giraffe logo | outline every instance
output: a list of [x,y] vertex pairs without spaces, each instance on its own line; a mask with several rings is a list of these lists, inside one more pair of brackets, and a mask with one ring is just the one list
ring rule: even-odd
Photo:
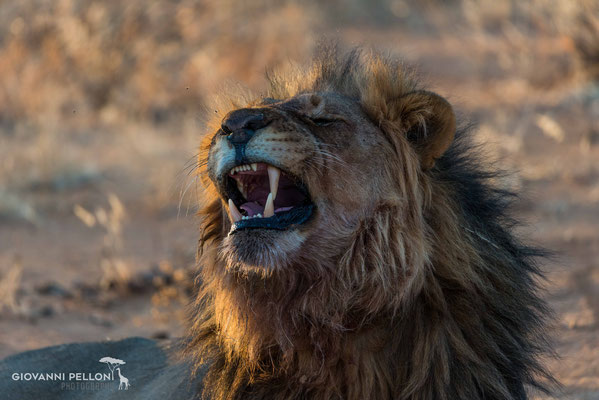
[[119,380],[119,385],[118,389],[121,390],[128,390],[129,386],[130,386],[128,378],[124,377],[121,373],[120,367],[115,368],[118,372]]
[[122,375],[121,370],[122,365],[126,364],[126,362],[122,360],[110,357],[104,357],[99,360],[99,362],[107,364],[108,367],[111,373],[112,380],[114,380],[114,372],[116,368],[118,375],[119,379],[119,383],[118,390],[128,390],[130,386],[129,379]]

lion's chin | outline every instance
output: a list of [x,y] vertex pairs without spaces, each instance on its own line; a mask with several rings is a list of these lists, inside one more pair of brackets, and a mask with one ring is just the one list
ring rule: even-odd
[[226,237],[222,243],[221,254],[225,261],[228,268],[243,272],[265,274],[284,268],[296,257],[299,250],[305,239],[305,234],[298,230],[292,230],[282,231],[266,229],[251,229],[239,231]]

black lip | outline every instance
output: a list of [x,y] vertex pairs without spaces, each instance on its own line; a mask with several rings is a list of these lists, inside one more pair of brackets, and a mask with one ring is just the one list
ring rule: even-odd
[[251,229],[266,229],[283,230],[292,229],[308,221],[313,212],[314,206],[313,204],[304,204],[306,205],[297,206],[290,210],[276,214],[274,216],[267,218],[255,218],[239,221],[234,224],[231,234],[244,230]]

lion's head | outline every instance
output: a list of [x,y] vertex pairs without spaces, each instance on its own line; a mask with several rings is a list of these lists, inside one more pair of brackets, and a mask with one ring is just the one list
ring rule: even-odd
[[378,126],[376,115],[369,115],[359,96],[382,94],[339,93],[329,88],[316,87],[288,98],[268,100],[232,111],[223,118],[221,127],[211,139],[207,164],[208,173],[229,215],[230,228],[222,243],[228,266],[247,271],[266,273],[288,268],[308,253],[315,251],[319,259],[340,257],[351,244],[358,224],[374,214],[380,205],[392,205],[401,208],[421,208],[423,204],[409,204],[410,200],[420,202],[424,198],[406,198],[406,185],[417,184],[419,171],[430,168],[451,142],[455,128],[455,119],[450,104],[433,93],[400,88],[389,105],[387,127]]
[[535,383],[530,372],[541,371],[534,357],[543,305],[534,292],[532,251],[516,242],[503,225],[506,206],[505,193],[492,188],[486,181],[492,175],[481,171],[465,153],[463,132],[456,133],[456,120],[451,105],[439,95],[423,90],[401,64],[377,55],[355,51],[344,57],[325,50],[309,69],[286,76],[272,76],[269,93],[219,109],[201,148],[200,161],[206,204],[202,211],[201,284],[189,349],[201,362],[210,364],[205,391],[216,398],[381,398],[517,398],[525,383]]

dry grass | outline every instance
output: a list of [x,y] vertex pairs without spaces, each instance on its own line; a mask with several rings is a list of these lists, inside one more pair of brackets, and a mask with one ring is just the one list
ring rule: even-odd
[[98,207],[93,214],[78,204],[74,206],[73,212],[87,227],[92,228],[98,225],[104,231],[103,242],[100,259],[100,267],[102,271],[102,276],[100,280],[100,287],[104,289],[108,289],[115,286],[122,290],[126,290],[131,279],[132,275],[129,267],[123,257],[123,240],[122,236],[123,228],[123,223],[126,218],[126,213],[124,205],[118,197],[111,192],[108,196],[109,208]]
[[8,312],[16,314],[20,311],[21,308],[18,299],[18,293],[21,286],[23,267],[19,259],[16,259],[13,264],[6,273],[0,276],[0,313],[4,312]]
[[[534,0],[526,2],[501,2],[490,0],[465,0],[412,2],[405,0],[306,2],[271,0],[248,2],[235,1],[183,0],[172,2],[133,0],[124,5],[120,2],[26,0],[0,3],[0,161],[0,175],[6,182],[1,189],[23,200],[22,191],[37,188],[57,191],[94,185],[102,181],[106,163],[132,163],[131,150],[140,154],[143,162],[160,154],[169,136],[176,141],[184,140],[192,149],[200,127],[198,118],[212,94],[221,90],[223,82],[235,80],[259,90],[264,86],[264,69],[280,67],[290,60],[302,61],[309,57],[321,33],[344,41],[344,31],[356,27],[379,27],[441,37],[468,36],[472,47],[488,42],[487,57],[497,57],[498,67],[513,73],[519,69],[528,85],[550,87],[576,75],[597,80],[597,47],[599,4],[592,0]],[[173,176],[181,166],[170,161],[153,170],[149,166],[145,180],[149,208],[160,210],[177,199],[173,195]],[[557,53],[551,69],[540,69],[536,57],[539,37],[561,37],[562,48],[576,54],[579,65]],[[114,144],[118,140],[124,144],[111,160],[97,159],[83,149],[102,144]],[[36,206],[34,201],[28,210],[4,206],[4,213],[22,214],[19,218],[31,219]],[[514,85],[512,91],[526,91],[529,87]],[[503,48],[492,47],[501,38]],[[150,142],[140,146],[140,139]]]
[[[180,1],[173,3],[130,1],[124,6],[122,2],[68,1],[49,2],[32,0],[1,5],[0,37],[5,38],[0,49],[0,119],[8,128],[24,120],[43,125],[50,119],[87,124],[91,122],[113,124],[131,120],[150,120],[159,124],[182,120],[193,116],[203,103],[205,93],[224,80],[236,76],[256,87],[264,65],[276,66],[288,58],[302,58],[309,53],[313,41],[307,33],[310,27],[310,12],[297,3],[263,0],[249,3],[232,1]],[[248,25],[247,20],[260,17],[262,23]],[[270,35],[275,30],[277,37]]]
[[343,27],[358,23],[383,24],[420,24],[431,33],[453,26],[470,34],[539,35],[562,35],[573,40],[585,63],[597,64],[597,18],[599,5],[595,1],[537,0],[522,2],[501,2],[490,0],[430,1],[419,3],[397,0],[331,2],[324,6],[312,1],[306,2],[263,0],[253,2],[180,0],[176,2],[147,2],[140,0],[128,1],[126,6],[116,1],[103,2],[62,0],[54,2],[29,0],[0,4],[0,37],[4,38],[0,46],[0,124],[10,131],[26,121],[38,127],[52,125],[63,127],[67,121],[75,126],[94,124],[118,125],[126,121],[141,120],[178,126],[197,115],[198,109],[223,81],[233,78],[256,88],[262,87],[264,66],[277,67],[289,59],[303,60],[310,54],[314,44],[314,30]]
[[589,10],[588,13],[580,15],[577,27],[574,31],[573,38],[580,58],[587,71],[590,78],[599,82],[599,12],[596,10]]

